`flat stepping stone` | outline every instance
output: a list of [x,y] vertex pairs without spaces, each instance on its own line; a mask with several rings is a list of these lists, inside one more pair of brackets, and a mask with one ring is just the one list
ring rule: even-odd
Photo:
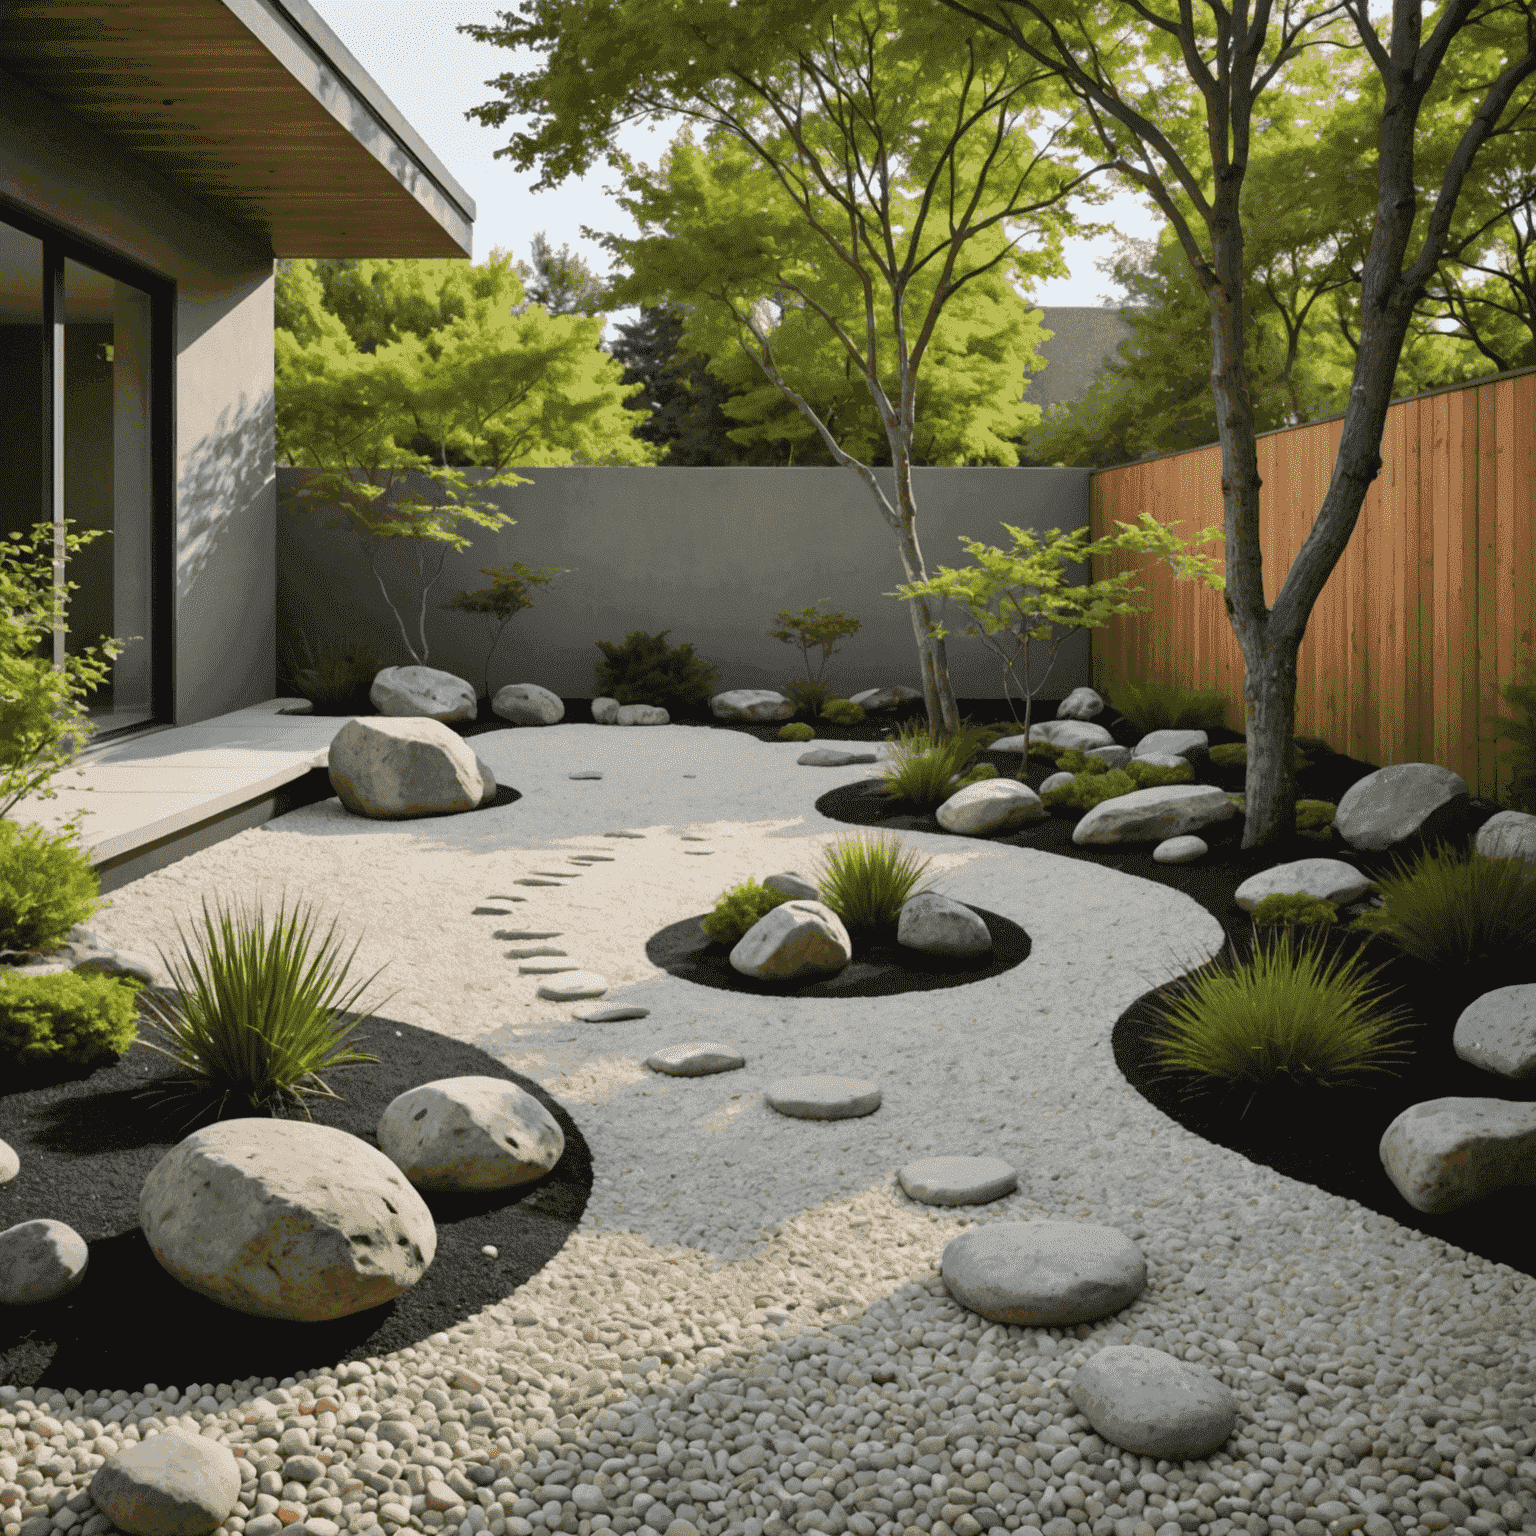
[[560,948],[547,945],[536,945],[512,950],[507,953],[506,958],[523,960],[544,957],[568,957],[568,952]]
[[495,939],[505,941],[528,940],[546,940],[562,936],[561,931],[500,930],[492,934]]
[[571,869],[535,871],[532,873],[537,876],[549,876],[564,879],[578,878],[584,871]]
[[545,975],[574,972],[581,968],[573,962],[563,964],[556,961],[525,963],[519,965],[519,975]]
[[865,1116],[880,1108],[882,1098],[880,1088],[871,1081],[828,1075],[812,1075],[778,1080],[770,1085],[764,1094],[769,1107],[784,1115],[805,1119],[829,1120]]
[[514,882],[522,886],[548,887],[560,886],[564,883],[559,880],[533,877],[521,877]]
[[744,1057],[730,1047],[714,1042],[694,1041],[662,1048],[647,1058],[646,1065],[656,1071],[672,1075],[688,1077],[708,1075],[742,1068],[745,1064]]
[[514,895],[489,896],[487,900],[499,901],[524,902],[526,898]]
[[649,1010],[643,1007],[615,1006],[584,1011],[573,1015],[576,1020],[595,1023],[610,1022],[643,1018],[649,1016]]
[[[511,915],[509,911],[501,908],[481,905],[472,909],[472,915]],[[501,900],[519,900],[522,898],[508,897],[495,898]]]
[[615,862],[614,856],[598,854],[577,854],[572,856],[572,862],[588,863],[605,862]]
[[575,970],[543,983],[538,987],[536,995],[542,999],[554,1001],[570,1001],[600,997],[608,990],[609,984],[606,978],[595,972]]
[[912,1199],[928,1205],[951,1206],[989,1203],[1014,1192],[1018,1184],[1017,1172],[1009,1163],[994,1157],[940,1156],[917,1160],[902,1167],[897,1176],[902,1188]]
[[874,753],[853,753],[828,747],[812,748],[797,758],[797,765],[808,766],[842,766],[873,763],[880,761],[879,755]]
[[714,848],[690,848],[682,850],[686,855],[697,856],[712,856],[715,852]]
[[602,772],[589,770],[574,772],[569,775],[570,780],[601,780],[603,776]]
[[612,838],[620,838],[641,839],[645,838],[646,834],[632,831],[607,831],[601,835]]
[[708,838],[702,835],[692,834],[680,834],[680,840],[691,842],[707,842]]

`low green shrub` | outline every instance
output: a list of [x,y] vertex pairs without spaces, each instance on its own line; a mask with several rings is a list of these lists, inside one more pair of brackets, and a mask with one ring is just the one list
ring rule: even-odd
[[802,723],[790,722],[781,727],[777,734],[777,738],[781,741],[805,742],[814,739],[816,733],[810,725]]
[[1127,680],[1115,685],[1108,700],[1122,716],[1144,733],[1160,729],[1208,729],[1225,725],[1227,706],[1226,696],[1217,690],[1193,691],[1149,681],[1137,683]]
[[845,726],[855,725],[865,721],[866,713],[862,706],[845,699],[834,698],[822,706],[819,717],[835,725]]
[[[1229,768],[1245,767],[1247,760],[1247,743],[1241,742],[1210,746],[1209,753],[1212,763],[1220,767]],[[1312,760],[1305,755],[1301,747],[1302,737],[1293,740],[1293,754],[1292,758],[1293,772],[1300,774],[1313,766]]]
[[303,656],[291,650],[286,653],[284,667],[287,680],[298,696],[310,700],[317,713],[367,714],[372,707],[369,695],[373,680],[390,662],[378,648],[365,641],[353,641],[315,647],[301,629],[298,636]]
[[936,742],[929,741],[925,724],[912,722],[888,740],[890,747],[890,761],[884,769],[884,793],[894,799],[906,800],[922,811],[933,811],[956,791],[951,781],[966,771],[978,749],[979,733],[975,728],[963,727],[953,735]]
[[717,692],[718,668],[695,656],[691,642],[673,648],[666,645],[667,630],[653,636],[637,630],[628,633],[622,645],[604,641],[596,642],[606,659],[595,666],[595,697],[611,697],[620,704],[653,703],[674,712],[703,705]]
[[1332,842],[1333,824],[1337,806],[1332,802],[1317,800],[1299,799],[1295,806],[1295,824],[1298,835],[1318,842]]
[[889,835],[871,839],[847,838],[832,847],[824,857],[824,872],[817,881],[824,902],[840,919],[853,939],[895,927],[903,904],[919,891],[912,889],[931,860],[916,863],[913,855],[903,854],[899,838]]
[[783,684],[778,691],[790,702],[797,717],[815,718],[829,703],[836,702],[838,698],[826,685],[818,680],[796,679]]
[[102,908],[99,880],[86,853],[66,834],[50,834],[40,824],[24,828],[11,820],[0,820],[0,950],[31,952],[52,950],[66,941],[70,928],[85,921]]
[[1045,792],[1041,798],[1046,808],[1052,810],[1079,811],[1085,813],[1104,801],[1130,793],[1139,787],[1134,779],[1123,769],[1110,769],[1106,767],[1102,772],[1090,770],[1075,775],[1070,783]]
[[993,764],[977,764],[955,782],[954,787],[957,791],[974,783],[999,777],[998,769]]
[[1139,788],[1146,788],[1193,782],[1195,775],[1193,767],[1188,761],[1182,761],[1174,765],[1157,764],[1133,759],[1126,766],[1125,770]]
[[1054,760],[1057,771],[1071,772],[1075,775],[1080,773],[1101,774],[1109,771],[1110,764],[1103,758],[1089,756],[1083,748],[1079,747],[1061,751]]
[[1511,752],[1510,761],[1500,769],[1511,774],[1502,802],[1504,807],[1536,814],[1536,685],[1509,683],[1500,690],[1503,698],[1523,712],[1526,719],[1518,721],[1505,716],[1494,716],[1491,721],[1495,726],[1493,740],[1506,740],[1510,745],[1499,750]]
[[1288,925],[1297,926],[1317,924],[1325,926],[1335,926],[1339,918],[1334,903],[1309,896],[1304,893],[1277,893],[1264,898],[1251,912],[1253,922],[1260,926]]
[[59,1066],[92,1069],[121,1056],[137,1039],[136,999],[141,983],[130,979],[65,972],[32,977],[0,976],[0,1065],[23,1070]]
[[776,907],[794,899],[785,893],[750,880],[724,893],[718,898],[712,911],[701,920],[700,926],[706,937],[716,942],[734,946],[761,918]]

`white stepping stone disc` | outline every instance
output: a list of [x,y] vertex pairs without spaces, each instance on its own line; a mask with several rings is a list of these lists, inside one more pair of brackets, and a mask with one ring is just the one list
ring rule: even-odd
[[621,1021],[648,1017],[649,1010],[641,1007],[625,1006],[615,1006],[576,1013],[573,1018],[580,1021],[597,1023]]
[[557,957],[568,958],[568,952],[560,948],[547,945],[537,945],[532,947],[520,948],[508,951],[506,958],[511,959],[533,959],[541,957]]
[[592,853],[594,854],[575,854],[571,856],[571,862],[576,863],[615,862],[614,856]]
[[689,848],[683,850],[686,855],[705,856],[713,855],[715,850],[711,848]]
[[600,780],[604,777],[600,771],[575,771],[568,776],[572,780]]
[[642,839],[647,835],[643,833],[630,831],[608,831],[601,834],[606,837],[617,838]]
[[681,834],[679,840],[693,842],[707,842],[708,840],[706,836],[695,834]]
[[610,988],[606,978],[595,972],[577,970],[543,983],[538,987],[536,995],[540,998],[555,1001],[569,1001],[601,996]]
[[771,1108],[782,1114],[796,1118],[828,1120],[865,1116],[880,1108],[882,1097],[879,1087],[870,1081],[830,1075],[812,1075],[778,1080],[766,1090],[765,1098]]
[[577,869],[567,869],[536,871],[532,873],[537,876],[554,877],[562,879],[571,879],[579,877],[584,871]]
[[519,964],[519,975],[547,975],[577,972],[580,968],[576,963],[551,960]]
[[524,886],[549,887],[561,886],[562,882],[554,879],[524,877],[517,879],[514,883]]
[[655,1071],[678,1076],[703,1076],[738,1069],[745,1066],[744,1058],[732,1048],[716,1042],[694,1041],[662,1048],[647,1058],[646,1065]]
[[989,1203],[1015,1191],[1018,1183],[1016,1170],[1003,1160],[995,1157],[939,1156],[917,1160],[902,1167],[897,1176],[902,1188],[912,1199],[928,1205],[949,1206]]
[[544,940],[556,938],[562,936],[562,931],[501,930],[496,932],[492,937],[504,941],[529,940]]

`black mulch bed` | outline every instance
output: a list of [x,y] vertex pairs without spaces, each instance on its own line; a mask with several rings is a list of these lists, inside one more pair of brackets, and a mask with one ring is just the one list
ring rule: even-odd
[[[164,1386],[295,1375],[320,1366],[391,1353],[446,1329],[513,1294],[560,1250],[586,1208],[592,1181],[591,1152],[571,1116],[540,1085],[475,1047],[402,1022],[372,1016],[349,1039],[380,1062],[333,1069],[324,1078],[343,1100],[311,1099],[313,1121],[344,1130],[377,1148],[376,1123],[390,1101],[411,1088],[442,1077],[487,1076],[513,1082],[539,1100],[557,1120],[566,1139],[563,1155],[548,1176],[515,1189],[475,1197],[423,1194],[437,1229],[437,1253],[421,1280],[394,1302],[328,1323],[285,1323],[251,1317],[219,1306],[187,1289],[161,1268],[139,1226],[138,1197],[147,1174],[188,1132],[197,1101],[162,1103],[135,1096],[144,1086],[175,1077],[175,1062],[139,1046],[83,1078],[8,1082],[0,1096],[0,1128],[21,1159],[21,1173],[0,1189],[0,1229],[38,1217],[62,1220],[91,1244],[87,1276],[78,1288],[50,1305],[0,1310],[0,1384],[138,1391],[149,1381]],[[143,1023],[140,1038],[159,1039]]]
[[[1536,1079],[1515,1083],[1461,1061],[1451,1043],[1456,1020],[1475,998],[1498,987],[1536,982],[1536,963],[1512,964],[1487,956],[1460,973],[1415,962],[1382,938],[1344,932],[1346,919],[1322,937],[1321,965],[1339,965],[1358,954],[1358,970],[1373,970],[1370,999],[1400,1015],[1385,1073],[1362,1074],[1352,1086],[1281,1080],[1264,1087],[1215,1085],[1185,1072],[1170,1076],[1156,1049],[1169,1035],[1156,988],[1142,995],[1117,1022],[1112,1035],[1116,1067],[1143,1098],[1186,1129],[1276,1171],[1348,1199],[1446,1244],[1536,1276],[1536,1224],[1511,1217],[1509,1192],[1438,1217],[1418,1212],[1404,1200],[1380,1163],[1380,1138],[1398,1114],[1422,1100],[1461,1096],[1536,1103]],[[1182,891],[1217,919],[1227,938],[1222,959],[1241,964],[1253,954],[1253,921],[1235,901],[1235,890],[1251,875],[1292,860],[1325,857],[1355,865],[1372,878],[1409,866],[1417,852],[1447,843],[1458,848],[1500,807],[1464,797],[1435,813],[1419,837],[1388,854],[1358,853],[1336,836],[1325,843],[1299,837],[1261,854],[1241,849],[1242,816],[1201,832],[1211,851],[1193,865],[1161,865],[1151,858],[1152,845],[1080,847],[1071,840],[1077,817],[1057,813],[1038,826],[987,839],[1110,867]],[[860,782],[833,790],[814,802],[821,815],[850,825],[943,834],[937,819]],[[1334,801],[1378,766],[1331,752],[1319,754],[1299,780],[1299,797]],[[1220,769],[1202,757],[1196,764],[1197,780],[1242,792],[1244,770]],[[1118,744],[1132,746],[1142,733],[1109,710],[1098,718]],[[848,731],[818,728],[817,740],[880,739],[890,728],[864,725]],[[1020,766],[1019,754],[988,752],[979,757],[1011,776]],[[1037,790],[1053,768],[1031,761],[1026,781]],[[1212,745],[1244,740],[1240,733],[1217,728],[1207,732]],[[1033,719],[1054,719],[1054,705],[1047,704]],[[774,740],[775,727],[747,727]],[[1000,718],[977,709],[972,720]]]

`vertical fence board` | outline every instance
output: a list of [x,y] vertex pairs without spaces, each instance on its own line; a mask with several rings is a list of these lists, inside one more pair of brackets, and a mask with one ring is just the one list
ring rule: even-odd
[[[1494,714],[1521,716],[1500,693],[1509,682],[1536,683],[1536,372],[1392,404],[1382,437],[1382,471],[1368,490],[1352,537],[1317,599],[1298,656],[1296,728],[1367,762],[1435,761],[1460,773],[1476,795],[1502,795],[1513,771],[1507,744],[1492,739]],[[1094,579],[1135,570],[1148,615],[1117,619],[1093,636],[1096,675],[1219,691],[1228,699],[1230,724],[1244,727],[1245,667],[1221,595],[1200,581],[1178,581],[1168,567],[1145,556],[1115,555],[1095,562]],[[1103,537],[1148,510],[1227,575],[1222,544],[1194,545],[1197,530],[1222,521],[1219,448],[1213,446],[1093,474],[1090,499],[1093,537]],[[1327,493],[1343,422],[1308,423],[1258,440],[1265,600],[1271,607]]]

